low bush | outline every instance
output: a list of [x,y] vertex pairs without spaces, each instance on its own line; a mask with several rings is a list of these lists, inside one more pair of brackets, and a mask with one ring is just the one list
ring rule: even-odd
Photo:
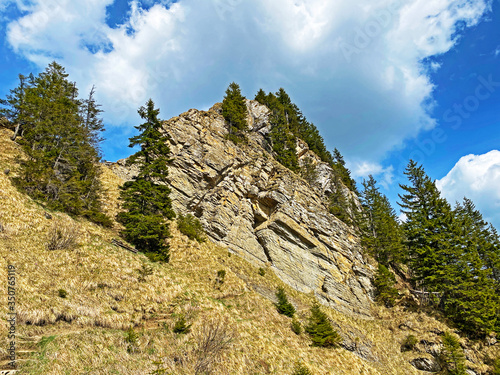
[[401,352],[412,351],[415,347],[418,342],[417,338],[413,335],[412,336],[411,334],[406,337],[401,345]]
[[291,328],[294,333],[298,335],[300,335],[302,332],[302,327],[301,323],[297,319],[293,318],[291,325]]
[[279,303],[275,304],[277,309],[279,313],[285,315],[292,318],[295,313],[295,309],[293,305],[288,301],[285,291],[283,287],[278,287],[276,294],[277,300],[278,298],[278,302]]
[[68,293],[67,292],[67,291],[63,289],[59,289],[58,292],[59,297],[64,298],[66,298]]
[[184,316],[185,315],[181,315],[176,322],[173,329],[173,332],[179,334],[186,334],[190,332],[190,330],[191,324],[188,325]]
[[47,246],[48,250],[64,250],[71,249],[75,246],[80,235],[79,231],[77,226],[70,221],[65,223],[61,220],[57,220],[51,228],[48,233]]
[[299,361],[295,364],[292,375],[312,375],[312,373],[309,369],[308,367],[307,367]]
[[205,241],[205,233],[202,226],[200,221],[197,218],[190,214],[184,215],[179,214],[177,218],[177,226],[180,232],[188,237],[189,239],[198,241],[200,243]]

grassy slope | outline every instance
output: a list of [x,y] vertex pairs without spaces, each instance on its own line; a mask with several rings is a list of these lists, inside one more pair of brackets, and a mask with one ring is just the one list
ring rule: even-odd
[[[7,283],[7,264],[15,264],[17,271],[17,337],[20,374],[150,374],[155,367],[153,361],[161,360],[168,374],[191,374],[196,359],[195,350],[201,330],[209,321],[220,321],[237,336],[228,350],[218,359],[214,374],[291,374],[295,361],[300,359],[316,374],[422,374],[407,363],[416,353],[399,353],[400,344],[409,332],[398,328],[403,323],[416,328],[419,339],[428,338],[430,328],[445,330],[444,325],[422,314],[399,313],[380,308],[374,313],[381,319],[360,321],[328,309],[329,317],[359,344],[369,344],[375,360],[367,361],[344,349],[311,348],[305,334],[297,336],[290,329],[290,319],[277,313],[272,301],[277,286],[285,286],[269,269],[262,277],[256,268],[212,243],[198,244],[189,240],[174,228],[171,242],[172,260],[168,265],[151,264],[155,272],[143,282],[138,282],[139,270],[148,259],[112,245],[109,241],[118,234],[83,221],[76,221],[64,214],[52,212],[52,219],[46,219],[43,208],[14,189],[8,176],[3,173],[5,168],[14,169],[14,157],[19,151],[8,138],[10,131],[0,128],[0,223],[6,228],[0,234],[0,283]],[[46,247],[48,237],[54,225],[62,227],[74,224],[80,234],[77,246],[71,249],[49,251]],[[121,182],[108,170],[104,170],[104,185],[108,190],[107,209],[115,214],[117,207],[117,187]],[[299,319],[305,323],[313,298],[284,287],[298,310]],[[172,328],[179,314],[185,314],[192,325],[190,334],[184,335],[173,334]],[[138,335],[137,350],[128,350],[125,330],[133,326]],[[6,325],[4,321],[0,326],[0,355],[5,359],[7,346]],[[0,313],[3,320],[6,315],[6,293],[0,294]],[[223,285],[216,283],[217,270],[227,270]],[[58,289],[67,291],[67,298],[59,297]]]

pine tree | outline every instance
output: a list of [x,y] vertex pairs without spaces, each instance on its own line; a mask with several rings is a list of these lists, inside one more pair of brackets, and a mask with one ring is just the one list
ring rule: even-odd
[[333,154],[333,158],[334,162],[333,166],[334,172],[350,190],[357,193],[356,183],[351,177],[350,172],[346,166],[344,159],[339,150],[335,147]]
[[[17,136],[22,134],[22,125],[24,121],[23,117],[25,108],[25,98],[26,90],[29,86],[28,85],[27,77],[19,73],[19,86],[14,89],[10,89],[10,94],[7,95],[6,99],[0,99],[0,105],[5,108],[0,108],[0,115],[8,119],[12,123],[16,125],[14,135],[10,138],[14,141],[16,140]],[[30,79],[33,79],[32,75]]]
[[234,143],[238,143],[242,141],[246,141],[246,137],[245,133],[248,129],[248,126],[246,118],[248,113],[245,100],[241,93],[239,85],[234,82],[232,82],[227,89],[222,104],[222,113],[229,126],[229,131],[228,138],[232,140]]
[[342,339],[338,333],[334,330],[326,314],[321,310],[320,306],[316,302],[311,308],[311,313],[308,324],[305,328],[305,332],[307,332],[311,338],[312,342],[312,346],[327,347],[339,347],[340,343]]
[[161,123],[158,118],[159,110],[155,108],[154,103],[151,99],[137,111],[146,122],[136,127],[140,131],[139,135],[130,138],[130,148],[140,144],[141,149],[129,158],[127,162],[128,165],[137,165],[139,169],[138,175],[131,181],[126,182],[123,186],[120,197],[123,202],[122,206],[126,211],[118,214],[116,219],[126,227],[122,233],[125,239],[136,246],[139,250],[145,253],[151,260],[168,262],[170,258],[169,247],[165,240],[169,237],[169,226],[167,221],[174,218],[175,214],[171,207],[170,190],[167,184],[168,167],[170,150],[161,131]]
[[358,224],[362,233],[362,243],[367,249],[369,254],[373,256],[378,262],[386,266],[390,265],[394,266],[402,262],[403,258],[403,233],[396,213],[386,196],[381,193],[376,185],[376,180],[370,175],[368,181],[363,181],[363,190],[360,195],[360,199],[363,209],[362,217]]
[[329,212],[348,225],[353,225],[353,219],[350,213],[352,210],[350,198],[344,192],[344,186],[340,179],[339,175],[333,174],[332,177],[332,181],[334,181],[335,190],[329,197]]

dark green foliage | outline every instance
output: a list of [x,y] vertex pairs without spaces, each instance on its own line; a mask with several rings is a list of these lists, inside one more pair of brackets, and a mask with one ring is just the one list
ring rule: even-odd
[[218,270],[217,273],[216,282],[218,285],[222,285],[223,284],[225,280],[226,272],[225,270]]
[[354,180],[350,177],[350,172],[346,167],[344,159],[339,150],[335,147],[333,154],[333,163],[331,166],[333,167],[335,175],[338,176],[345,186],[350,190],[354,192],[357,192],[356,184]]
[[94,89],[87,100],[77,99],[78,93],[75,83],[68,81],[66,72],[62,66],[53,61],[45,70],[36,77],[32,75],[28,77],[20,75],[20,84],[0,103],[4,108],[0,109],[0,113],[18,125],[13,140],[19,135],[23,135],[20,141],[27,158],[20,161],[21,171],[15,182],[19,189],[36,199],[43,201],[48,208],[86,217],[102,225],[111,226],[111,220],[102,213],[101,208],[100,196],[102,189],[100,182],[100,169],[98,165],[100,154],[98,149],[101,139],[100,134],[103,129],[102,121],[99,117],[101,111],[93,98]]
[[177,218],[177,226],[180,232],[187,236],[190,240],[195,240],[200,243],[205,242],[205,233],[200,221],[197,218],[190,214],[185,215],[179,214]]
[[166,184],[170,151],[161,132],[161,123],[158,118],[159,110],[154,108],[154,103],[150,98],[145,107],[141,107],[138,112],[145,123],[136,127],[141,133],[130,139],[130,148],[139,144],[142,148],[128,159],[127,164],[131,165],[136,164],[139,168],[139,174],[131,181],[126,182],[121,188],[120,198],[123,202],[122,206],[126,211],[119,213],[116,219],[125,227],[121,235],[139,250],[145,253],[151,260],[156,261],[168,262],[170,257],[169,248],[165,241],[169,236],[169,228],[167,220],[173,219],[175,214],[171,206],[170,189]]
[[339,347],[342,340],[340,336],[333,328],[326,314],[321,310],[319,305],[317,303],[311,307],[311,313],[308,324],[304,329],[306,333],[308,333],[312,341],[312,346],[325,347]]
[[358,221],[358,225],[361,230],[362,243],[366,248],[369,254],[375,258],[380,263],[386,266],[399,264],[403,261],[404,244],[403,246],[404,236],[395,211],[391,206],[386,196],[381,193],[376,185],[375,179],[370,175],[368,181],[363,181],[364,190],[360,193],[360,200],[363,210],[361,219]]
[[410,335],[407,336],[401,345],[401,352],[412,351],[415,347],[418,342],[418,340],[415,336],[410,334]]
[[498,284],[496,277],[498,250],[494,232],[488,227],[470,200],[465,199],[463,205],[458,204],[455,210],[451,210],[450,205],[442,198],[434,183],[425,173],[422,168],[411,161],[406,172],[413,186],[401,186],[408,193],[400,197],[407,219],[403,226],[406,236],[409,253],[408,261],[413,277],[413,282],[416,287],[432,292],[436,292],[438,307],[463,331],[473,336],[484,336],[492,331],[500,331]]
[[292,318],[295,313],[295,309],[293,305],[288,301],[285,291],[283,287],[278,287],[276,292],[276,296],[279,302],[275,304],[279,313],[285,315]]
[[306,366],[299,361],[298,360],[294,367],[292,375],[312,375],[312,373],[307,366]]
[[160,359],[159,361],[153,361],[153,365],[157,366],[156,367],[151,373],[151,375],[166,375],[168,370],[163,367],[163,363]]
[[179,334],[186,334],[190,332],[190,328],[192,324],[186,324],[186,320],[184,316],[182,315],[181,315],[176,322],[173,329],[173,332]]
[[259,267],[258,272],[260,276],[264,276],[266,272],[266,271],[264,268],[260,268]]
[[228,139],[232,140],[236,144],[243,141],[246,141],[246,137],[245,133],[248,129],[248,125],[246,119],[248,113],[244,97],[242,96],[239,85],[233,82],[232,82],[227,89],[222,104],[222,114],[229,125],[229,132]]
[[393,307],[399,295],[398,291],[394,286],[396,280],[394,274],[383,265],[379,263],[378,270],[376,276],[374,280],[374,285],[376,289],[375,295],[378,302],[383,304],[387,307]]
[[63,289],[59,289],[58,292],[58,296],[61,298],[66,298],[68,293],[67,292],[67,291]]
[[500,358],[497,358],[493,363],[493,371],[492,375],[500,375]]
[[291,328],[293,332],[297,335],[300,335],[302,332],[302,326],[300,322],[295,318],[294,317],[291,324]]
[[465,356],[459,342],[457,338],[450,333],[446,332],[442,338],[443,348],[440,357],[441,362],[446,374],[453,375],[466,375],[465,366]]

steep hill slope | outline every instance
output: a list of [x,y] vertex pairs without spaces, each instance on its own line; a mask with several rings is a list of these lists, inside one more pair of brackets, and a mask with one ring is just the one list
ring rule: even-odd
[[[157,360],[170,374],[193,374],[197,364],[207,357],[201,346],[206,330],[221,322],[232,339],[230,345],[214,357],[213,374],[291,374],[295,361],[300,360],[316,374],[426,374],[416,369],[408,362],[416,358],[433,358],[440,341],[439,334],[449,328],[422,313],[405,312],[400,308],[388,310],[374,306],[370,313],[375,319],[360,318],[357,314],[343,314],[333,309],[324,308],[343,338],[342,349],[312,348],[308,336],[292,333],[290,319],[278,314],[273,303],[276,287],[283,286],[297,310],[299,320],[304,324],[315,296],[293,290],[277,277],[272,266],[263,267],[264,273],[249,262],[229,252],[227,248],[210,242],[200,244],[190,241],[173,227],[171,262],[167,265],[151,264],[142,254],[135,254],[110,244],[117,232],[103,229],[83,220],[75,220],[63,214],[50,212],[20,193],[12,186],[10,178],[15,172],[14,158],[19,155],[19,150],[9,138],[11,131],[0,128],[0,279],[4,285],[0,298],[0,313],[4,322],[0,327],[2,368],[7,368],[9,343],[6,320],[8,310],[6,289],[8,265],[15,266],[16,328],[16,349],[19,374],[151,374],[157,366],[152,363]],[[117,187],[123,181],[104,168],[104,181],[108,191],[105,201],[110,212],[117,211]],[[58,229],[76,234],[75,244],[56,250],[49,250],[47,246]],[[498,345],[486,347],[477,344],[477,351],[470,351],[468,365],[484,373],[488,367],[481,365],[477,353],[493,355]],[[422,341],[414,352],[400,353],[400,345],[410,332]],[[172,330],[182,314],[192,326],[188,334],[176,334]],[[223,281],[216,276],[220,270],[227,271]],[[137,337],[125,330],[134,327]],[[141,272],[150,266],[154,273]]]

